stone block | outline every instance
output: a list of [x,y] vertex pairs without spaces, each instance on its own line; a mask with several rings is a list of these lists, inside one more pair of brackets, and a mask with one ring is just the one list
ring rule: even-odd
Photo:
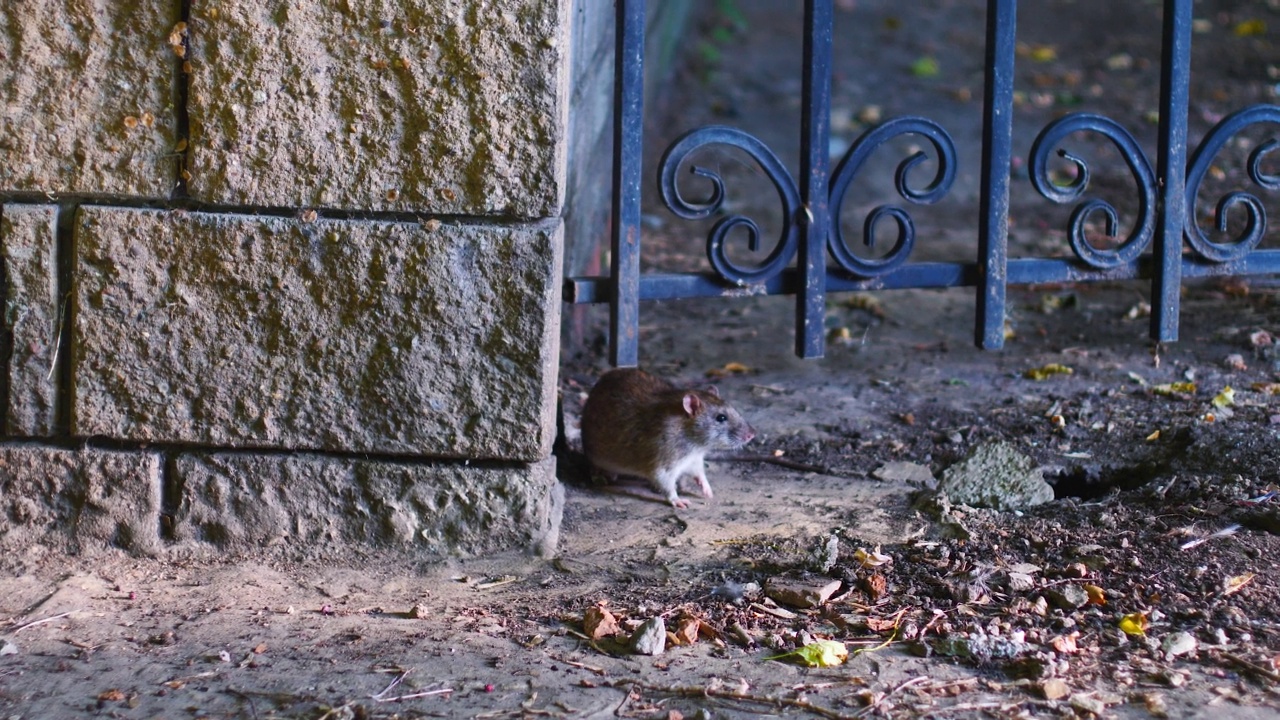
[[153,555],[160,551],[159,529],[161,494],[161,457],[155,453],[96,450],[72,450],[9,442],[0,446],[0,551],[12,559],[31,556],[43,552],[66,552],[92,555],[114,547],[134,554]]
[[554,550],[563,504],[563,491],[554,474],[554,458],[527,465],[499,468],[446,464],[413,464],[328,458],[311,455],[258,455],[184,454],[177,459],[175,480],[180,501],[174,520],[174,538],[182,549],[252,554],[267,549],[293,556],[320,557],[353,546],[385,548],[434,555],[479,554],[517,547],[532,547],[544,553]]
[[291,219],[84,207],[77,216],[74,286],[72,434],[138,441],[532,461],[548,456],[553,438],[559,304],[559,221],[511,227],[323,220],[308,223]]
[[350,0],[339,3],[298,3],[285,0],[228,0],[194,6],[191,19],[190,193],[199,200],[219,203],[527,217],[557,217],[563,193],[566,98],[567,0]]
[[167,39],[179,17],[179,3],[169,0],[139,0],[128,2],[65,0],[28,0],[0,3],[0,109],[0,191],[25,191],[167,198],[176,182],[174,83],[176,56]]
[[[56,248],[57,208],[53,206],[21,205],[0,205],[0,258],[4,279],[3,317],[0,323],[0,371],[7,370],[7,378],[0,378],[0,388],[8,387],[8,401],[3,418],[3,434],[13,436],[51,436],[55,429],[56,387],[53,373],[55,354],[58,350],[59,312]],[[11,341],[7,364],[3,361],[5,344]]]

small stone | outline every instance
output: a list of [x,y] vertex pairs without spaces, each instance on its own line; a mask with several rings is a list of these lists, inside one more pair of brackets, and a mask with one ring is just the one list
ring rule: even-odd
[[936,487],[937,482],[928,466],[902,461],[887,462],[871,472],[872,477],[881,481],[894,482],[903,482],[929,489]]
[[1161,649],[1164,653],[1167,659],[1172,659],[1179,656],[1195,652],[1198,647],[1198,642],[1194,636],[1184,631],[1175,633],[1165,638],[1161,645]]
[[5,640],[0,646],[0,656],[15,655],[19,653],[17,645],[9,641]]
[[631,649],[634,654],[653,656],[660,655],[664,651],[667,633],[664,620],[660,617],[654,617],[644,622],[637,630],[631,639]]
[[1071,688],[1061,679],[1049,679],[1041,683],[1039,689],[1044,698],[1048,700],[1057,700],[1068,696],[1071,692]]
[[997,441],[977,446],[963,459],[945,470],[938,487],[953,503],[1000,510],[1012,510],[1046,503],[1054,499],[1053,488],[1045,482],[1041,471],[1032,460],[1010,443]]
[[806,576],[798,579],[780,578],[771,578],[766,582],[765,589],[766,596],[781,604],[802,608],[813,608],[822,605],[841,587],[841,581],[817,576]]
[[1057,607],[1068,610],[1082,607],[1088,603],[1089,599],[1088,593],[1082,586],[1074,584],[1068,584],[1045,589],[1045,597]]
[[417,603],[408,612],[409,617],[415,619],[425,619],[430,617],[430,608],[424,603]]

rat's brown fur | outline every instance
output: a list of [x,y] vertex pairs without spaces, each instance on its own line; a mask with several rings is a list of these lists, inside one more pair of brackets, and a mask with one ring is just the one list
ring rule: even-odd
[[755,432],[737,411],[720,398],[714,388],[707,390],[683,389],[639,369],[616,369],[602,376],[590,393],[583,411],[581,425],[584,450],[591,463],[605,472],[643,477],[649,480],[673,506],[683,508],[689,504],[678,496],[678,482],[683,475],[690,474],[695,478],[704,497],[712,497],[703,462],[708,451],[737,449],[754,438]]

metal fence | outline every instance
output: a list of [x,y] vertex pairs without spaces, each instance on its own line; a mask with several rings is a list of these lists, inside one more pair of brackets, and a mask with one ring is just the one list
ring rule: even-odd
[[[796,296],[796,355],[810,359],[823,356],[826,293],[897,288],[975,287],[976,293],[975,343],[988,350],[1002,347],[1008,285],[1148,279],[1151,284],[1151,338],[1162,343],[1177,340],[1182,278],[1280,273],[1280,250],[1258,248],[1266,229],[1266,209],[1256,196],[1244,191],[1229,192],[1216,203],[1217,232],[1227,232],[1227,212],[1245,213],[1241,232],[1225,242],[1213,241],[1196,222],[1196,196],[1215,156],[1240,130],[1262,123],[1280,123],[1280,105],[1254,105],[1225,116],[1189,154],[1187,125],[1193,0],[1164,0],[1157,156],[1154,165],[1124,126],[1098,113],[1074,113],[1058,118],[1042,129],[1032,146],[1028,168],[1035,191],[1055,203],[1076,203],[1067,230],[1073,258],[1009,258],[1008,233],[1014,94],[1016,0],[987,0],[980,214],[975,262],[909,262],[917,234],[910,214],[895,204],[876,207],[864,221],[864,242],[870,244],[877,227],[889,221],[899,232],[892,250],[877,258],[855,255],[843,237],[838,218],[850,183],[873,151],[895,137],[913,135],[924,138],[933,151],[934,175],[921,187],[911,171],[928,157],[920,151],[902,161],[896,172],[896,192],[909,203],[931,204],[945,195],[955,179],[956,151],[950,136],[938,122],[922,117],[897,117],[863,132],[832,169],[829,157],[833,0],[805,0],[800,168],[795,178],[767,145],[745,131],[723,126],[706,126],[686,132],[665,151],[657,174],[662,201],[678,217],[694,220],[720,216],[707,237],[708,273],[640,274],[644,0],[617,0],[612,241],[609,277],[569,277],[564,293],[568,303],[609,303],[612,364],[635,365],[638,354],[639,307],[642,301],[756,294]],[[752,157],[775,187],[784,209],[782,236],[761,262],[743,267],[724,251],[729,232],[746,232],[752,251],[760,250],[760,229],[748,217],[722,213],[726,189],[718,173],[695,165],[691,171],[710,183],[710,197],[692,202],[679,192],[677,173],[695,151],[714,145],[735,147]],[[1085,161],[1057,148],[1067,136],[1081,130],[1108,138],[1128,165],[1139,190],[1137,216],[1128,235],[1112,247],[1097,247],[1086,238],[1086,222],[1100,217],[1109,235],[1117,235],[1118,212],[1104,200],[1083,197],[1090,173]],[[1263,158],[1280,144],[1269,139],[1252,150],[1245,169],[1253,183],[1266,190],[1280,188],[1280,177],[1264,173]],[[1075,179],[1065,185],[1052,182],[1049,165],[1054,153],[1075,166]]]

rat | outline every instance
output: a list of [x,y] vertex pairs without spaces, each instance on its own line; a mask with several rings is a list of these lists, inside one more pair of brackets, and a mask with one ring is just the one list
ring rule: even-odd
[[584,451],[591,464],[602,471],[645,478],[675,508],[687,508],[689,503],[678,496],[678,482],[686,474],[694,476],[703,498],[714,497],[705,472],[704,459],[709,451],[738,449],[755,438],[755,431],[736,410],[721,398],[715,388],[685,389],[637,368],[614,369],[603,375],[590,392],[582,413],[581,426]]

